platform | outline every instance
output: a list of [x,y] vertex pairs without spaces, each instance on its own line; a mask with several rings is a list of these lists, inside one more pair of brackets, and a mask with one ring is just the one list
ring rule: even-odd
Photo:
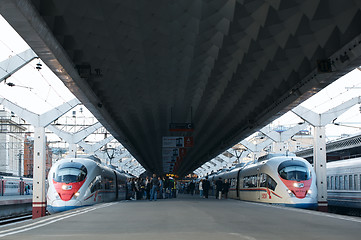
[[14,196],[0,196],[0,205],[11,205],[16,204],[31,203],[32,201],[32,195],[18,195]]
[[0,196],[0,219],[5,217],[14,216],[25,214],[28,214],[32,212],[32,195],[17,195],[15,196]]
[[85,239],[89,240],[108,239],[147,239],[168,240],[173,239],[182,240],[243,239],[247,240],[260,239],[294,239],[328,239],[360,239],[359,234],[361,223],[361,218],[349,217],[312,211],[272,206],[234,200],[202,199],[185,195],[176,199],[152,201],[128,201],[108,203],[57,214],[19,224],[0,228],[0,238],[5,239],[39,240],[52,239],[75,239],[80,240]]

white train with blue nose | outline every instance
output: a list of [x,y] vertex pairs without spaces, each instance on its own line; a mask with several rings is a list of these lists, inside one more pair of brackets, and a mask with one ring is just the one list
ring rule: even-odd
[[49,213],[54,213],[74,209],[80,207],[93,205],[98,203],[122,200],[126,200],[127,190],[127,176],[111,168],[101,165],[99,160],[93,157],[85,157],[83,158],[67,158],[57,161],[52,167],[49,172],[48,179],[49,187],[47,193],[47,209]]

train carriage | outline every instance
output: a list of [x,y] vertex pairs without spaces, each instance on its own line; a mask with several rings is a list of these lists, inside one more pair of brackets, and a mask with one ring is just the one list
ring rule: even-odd
[[47,208],[50,213],[53,213],[68,210],[84,206],[88,206],[103,202],[107,202],[126,199],[127,189],[126,187],[127,177],[115,170],[100,164],[100,161],[96,161],[96,159],[82,158],[68,158],[57,161],[52,167],[49,172],[48,178],[49,186],[47,196]]
[[361,208],[361,158],[355,158],[353,159],[343,160],[327,163],[327,183],[328,205],[331,207]]
[[7,196],[20,195],[24,195],[24,183],[23,179],[19,177],[3,176],[0,179],[0,196]]
[[308,208],[312,209],[317,207],[317,199],[316,176],[312,166],[304,159],[294,156],[289,156],[269,155],[262,158],[257,162],[246,166],[242,168],[232,170],[230,172],[221,174],[215,178],[220,177],[227,180],[230,184],[229,197],[242,200],[266,203],[302,208]]

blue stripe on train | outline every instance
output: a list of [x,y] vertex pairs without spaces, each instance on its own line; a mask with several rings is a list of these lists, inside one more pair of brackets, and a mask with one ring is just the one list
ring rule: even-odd
[[91,205],[81,206],[66,206],[56,207],[49,205],[47,205],[47,209],[50,214],[54,214],[54,213],[66,211],[75,209],[88,206],[92,206]]
[[273,205],[278,205],[283,206],[296,208],[309,209],[317,209],[318,205],[317,203],[298,203],[294,204],[275,204]]

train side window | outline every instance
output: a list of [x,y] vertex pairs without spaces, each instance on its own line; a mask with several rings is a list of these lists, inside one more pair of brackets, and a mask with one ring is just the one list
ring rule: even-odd
[[335,187],[334,185],[335,188],[333,189],[338,190],[339,188],[339,177],[337,176],[335,176]]
[[234,188],[236,187],[236,179],[234,178],[232,178],[231,183],[231,187]]
[[[334,176],[331,176],[331,180],[329,184],[329,179],[327,179],[327,183],[328,183],[327,189],[332,189],[333,188],[332,184],[334,180]],[[329,178],[328,176],[327,178]]]
[[98,175],[90,184],[89,186],[91,193],[92,193],[100,189],[102,189],[101,183],[101,179]]
[[247,177],[244,177],[243,180],[243,188],[247,188],[247,181],[248,181]]
[[343,190],[343,184],[342,180],[343,180],[342,176],[339,176],[339,189],[342,190]]
[[257,187],[257,176],[255,175],[250,176],[244,177],[243,182],[243,187],[246,188]]
[[252,187],[257,187],[257,176],[252,176]]
[[354,178],[354,190],[358,190],[359,189],[358,186],[357,176],[355,173]]
[[263,174],[263,172],[260,176],[260,187],[266,187],[266,183],[267,177],[266,179],[266,174]]
[[267,187],[272,190],[274,191],[277,185],[276,181],[271,177],[268,175],[267,176]]
[[327,176],[327,189],[330,189],[330,183],[329,180],[330,182],[330,177]]
[[344,190],[347,190],[348,185],[347,182],[347,175],[344,175]]
[[271,177],[267,174],[261,174],[260,177],[260,187],[265,187],[271,189],[271,190],[275,190],[275,189],[277,185],[276,181]]
[[348,178],[349,182],[349,190],[353,190],[353,182],[352,175],[349,175],[349,180]]

